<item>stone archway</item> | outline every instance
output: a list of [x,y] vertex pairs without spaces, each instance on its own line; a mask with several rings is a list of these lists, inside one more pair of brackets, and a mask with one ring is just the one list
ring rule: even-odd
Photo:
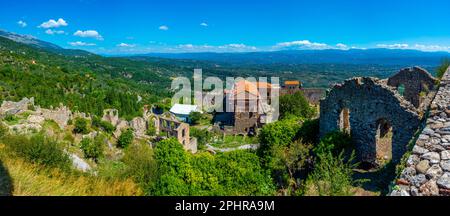
[[376,162],[378,165],[382,165],[388,162],[392,159],[392,154],[393,130],[391,122],[387,119],[385,118],[381,118],[376,121],[376,136],[375,138]]

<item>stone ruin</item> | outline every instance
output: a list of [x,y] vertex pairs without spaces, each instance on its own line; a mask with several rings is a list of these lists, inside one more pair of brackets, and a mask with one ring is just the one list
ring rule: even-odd
[[409,101],[417,108],[422,110],[426,110],[426,107],[430,104],[431,100],[425,101],[430,98],[423,95],[428,95],[429,92],[434,89],[437,80],[430,74],[425,70],[419,67],[412,67],[403,69],[398,73],[390,77],[387,81],[387,85],[391,86],[396,87],[398,91],[405,99]]
[[107,109],[103,111],[103,115],[102,120],[110,123],[116,128],[114,132],[113,131],[113,135],[116,139],[119,138],[123,130],[124,130],[129,127],[129,123],[126,121],[119,118],[119,113],[117,109]]
[[21,100],[17,102],[9,101],[3,101],[0,108],[0,114],[3,115],[8,115],[8,114],[12,115],[19,114],[23,112],[28,110],[29,106],[34,106],[34,99],[33,97],[29,99],[25,97]]
[[353,78],[334,86],[320,103],[320,137],[334,131],[342,131],[351,135],[357,158],[361,161],[376,166],[390,160],[396,164],[408,150],[408,144],[418,129],[427,107],[434,95],[435,79],[429,73],[422,69],[415,67],[403,70],[385,81],[375,78],[363,77]]
[[53,109],[47,109],[39,108],[35,111],[34,115],[40,116],[47,120],[52,120],[57,123],[60,128],[60,129],[64,129],[67,126],[68,122],[72,117],[72,113],[70,109],[65,106],[61,104],[59,108]]
[[147,118],[149,121],[148,123],[155,126],[156,134],[157,136],[175,137],[183,145],[184,149],[193,153],[197,153],[197,142],[196,138],[190,138],[190,128],[189,124],[179,121],[173,114],[169,113],[165,113],[161,115],[149,114]]
[[426,125],[417,139],[411,153],[406,160],[405,167],[402,171],[398,179],[395,181],[396,185],[389,195],[398,196],[450,196],[450,67],[440,81],[440,87],[430,107],[428,119],[426,121]]

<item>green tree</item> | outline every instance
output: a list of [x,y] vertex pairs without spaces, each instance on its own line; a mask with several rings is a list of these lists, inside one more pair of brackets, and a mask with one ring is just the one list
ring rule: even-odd
[[168,196],[177,195],[190,195],[189,190],[189,184],[184,180],[188,178],[189,168],[190,170],[189,158],[182,146],[175,138],[170,138],[157,143],[155,151],[155,156],[158,168],[158,179],[152,191],[152,195],[170,195]]
[[104,143],[105,137],[101,135],[99,135],[94,138],[94,140],[88,138],[84,138],[80,143],[80,147],[84,154],[86,158],[91,158],[95,160],[96,161],[104,155]]
[[190,124],[195,125],[197,125],[202,117],[202,114],[199,112],[193,111],[195,112],[191,112],[188,117]]
[[295,140],[300,128],[300,124],[298,120],[294,119],[287,119],[268,124],[263,127],[260,132],[258,137],[260,142],[260,147],[258,150],[258,154],[262,160],[264,164],[270,161],[273,156],[272,153],[272,149],[275,147],[285,147]]
[[437,78],[440,79],[441,79],[447,70],[450,66],[450,59],[446,58],[442,60],[441,64],[437,69]]
[[86,119],[82,118],[76,118],[75,121],[74,126],[74,130],[73,128],[74,133],[85,134],[89,133],[88,127],[88,123]]
[[110,122],[104,121],[100,118],[96,116],[95,115],[92,119],[92,125],[93,127],[101,129],[110,134],[114,132],[115,130],[115,128]]
[[306,98],[304,96],[302,92],[297,92],[293,94],[288,94],[280,96],[279,100],[279,104],[280,118],[282,119],[287,118],[291,116],[300,117],[306,119],[313,117],[316,113],[315,109],[312,107],[310,105]]
[[212,140],[214,134],[206,129],[200,129],[193,127],[191,127],[190,130],[190,136],[198,138],[197,139],[198,148],[199,150],[203,150],[206,148],[206,144]]
[[125,148],[129,146],[133,142],[134,138],[133,130],[132,129],[128,129],[124,131],[123,131],[121,135],[119,137],[117,142],[117,146],[121,148]]
[[154,153],[152,149],[149,145],[145,144],[140,144],[138,145],[133,145],[127,148],[123,158],[121,160],[126,166],[125,173],[125,177],[131,178],[142,187],[144,191],[150,195],[150,191],[153,186],[156,182],[157,178],[157,166]]
[[300,188],[299,179],[296,177],[299,172],[306,170],[306,165],[311,162],[312,157],[310,153],[313,145],[303,143],[301,140],[298,140],[293,142],[290,146],[282,147],[276,147],[272,149],[273,153],[271,154],[274,156],[269,165],[270,169],[274,173],[272,175],[280,187],[284,189],[287,193],[291,195],[296,193]]
[[314,144],[318,143],[320,128],[319,123],[319,119],[314,119],[312,120],[306,120],[302,125],[300,129],[299,128],[298,136],[303,142],[308,143]]

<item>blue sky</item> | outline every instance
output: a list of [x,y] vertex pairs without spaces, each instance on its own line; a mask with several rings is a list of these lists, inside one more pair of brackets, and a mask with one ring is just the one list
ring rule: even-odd
[[160,1],[152,0],[130,0],[126,1],[112,0],[43,0],[39,1],[21,0],[0,0],[0,29],[23,34],[28,34],[59,45],[66,48],[77,48],[105,54],[122,54],[156,52],[188,52],[209,51],[222,52],[245,51],[265,51],[285,49],[310,49],[389,48],[416,49],[428,51],[450,51],[450,17],[448,13],[450,1],[446,0],[389,0],[366,1],[346,0],[317,0],[313,1],[293,0],[262,0],[258,1],[242,0],[193,0],[189,1],[173,0]]

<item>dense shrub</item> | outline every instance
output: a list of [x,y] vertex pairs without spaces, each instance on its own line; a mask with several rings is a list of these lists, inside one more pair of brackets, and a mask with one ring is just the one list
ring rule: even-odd
[[307,120],[304,122],[299,130],[298,137],[299,138],[305,143],[309,143],[313,144],[318,143],[320,129],[319,124],[319,119],[315,119],[313,120]]
[[307,195],[332,196],[346,196],[353,195],[353,187],[358,185],[361,181],[356,180],[355,182],[352,177],[353,173],[353,169],[356,168],[357,164],[352,164],[354,156],[353,153],[349,160],[345,160],[342,151],[338,156],[334,156],[331,152],[321,152],[317,157],[317,162],[314,168],[314,171],[309,175],[308,180],[306,187],[306,191]]
[[185,195],[189,196],[204,195],[274,195],[274,188],[270,174],[262,169],[257,156],[253,153],[246,151],[236,151],[225,153],[220,153],[214,156],[208,153],[203,153],[191,155],[184,150],[182,146],[177,140],[172,138],[159,142],[156,147],[155,156],[158,167],[158,178],[152,190],[152,195]]
[[80,146],[80,147],[84,154],[86,158],[91,158],[95,160],[96,161],[101,157],[103,156],[104,152],[104,141],[105,137],[101,135],[99,135],[95,137],[94,140],[87,138],[85,138],[81,141]]
[[304,96],[302,92],[297,92],[293,94],[288,94],[280,96],[279,101],[280,118],[283,119],[287,118],[291,116],[303,118],[305,119],[313,117],[316,113],[315,108],[311,107],[309,103]]
[[351,147],[352,146],[351,137],[346,133],[344,133],[339,131],[335,131],[325,135],[320,141],[320,142],[314,149],[314,153],[318,155],[318,154],[328,152],[330,152],[335,155],[339,154],[342,151]]
[[139,145],[133,145],[128,148],[127,149],[124,156],[121,161],[126,165],[124,174],[126,178],[132,178],[142,188],[145,193],[150,193],[151,188],[155,182],[157,178],[157,167],[153,151],[150,146],[144,144]]
[[130,129],[126,129],[128,130],[123,131],[121,135],[119,137],[117,142],[117,146],[121,148],[125,148],[129,146],[133,142],[134,138],[133,131]]
[[14,122],[18,120],[18,119],[15,115],[11,114],[8,114],[4,116],[3,120],[7,122]]
[[146,135],[151,136],[155,136],[157,131],[156,132],[156,128],[154,124],[148,124],[148,128],[146,132]]
[[6,135],[8,134],[9,130],[3,123],[0,123],[0,139]]
[[450,59],[446,58],[444,59],[443,59],[441,64],[437,69],[437,78],[440,79],[441,79],[447,70],[450,66]]
[[272,149],[279,146],[284,147],[288,146],[291,142],[295,140],[300,128],[300,124],[298,120],[294,119],[285,119],[277,122],[265,125],[261,130],[258,137],[260,142],[260,147],[258,150],[258,154],[261,158],[264,164],[268,162],[272,156]]
[[192,127],[190,129],[190,136],[197,138],[198,149],[201,150],[207,149],[206,148],[206,143],[207,145],[209,141],[210,142],[214,135],[214,134],[206,129],[200,129]]
[[74,133],[85,134],[89,133],[88,126],[88,121],[86,119],[82,118],[76,118],[74,124],[74,130],[73,128]]
[[68,170],[71,166],[71,162],[68,155],[64,152],[63,147],[61,144],[54,140],[47,138],[42,134],[37,134],[30,137],[27,137],[23,135],[12,135],[6,136],[2,138],[2,142],[17,155],[24,158],[29,161],[33,163],[44,165],[50,167],[55,167],[60,168],[64,170]]
[[307,170],[309,164],[311,163],[312,157],[310,153],[312,148],[312,145],[305,143],[300,140],[298,140],[285,147],[279,146],[272,149],[272,159],[267,166],[272,172],[272,175],[278,186],[280,188],[286,189],[285,192],[291,195],[297,193],[301,186],[298,182],[300,175],[297,175],[301,172]]
[[103,130],[108,133],[113,133],[115,130],[115,128],[110,122],[104,121],[100,118],[96,116],[94,116],[92,120],[92,126],[96,128],[99,128]]
[[197,125],[202,117],[202,114],[199,112],[191,112],[188,117],[189,121],[189,123],[193,125]]

